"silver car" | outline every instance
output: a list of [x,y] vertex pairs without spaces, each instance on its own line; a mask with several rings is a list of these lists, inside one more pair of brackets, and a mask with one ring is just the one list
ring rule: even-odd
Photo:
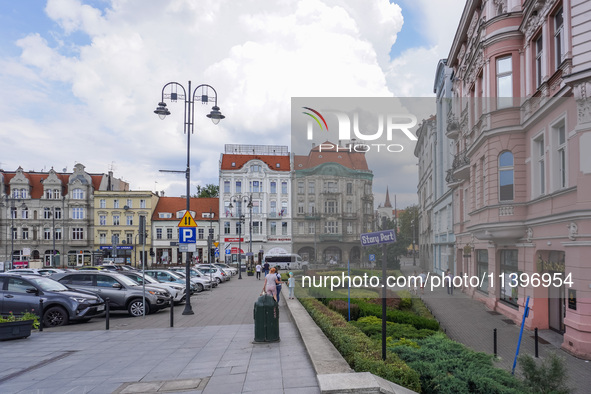
[[147,286],[162,288],[168,291],[172,295],[174,304],[179,304],[185,300],[185,285],[169,282],[161,282],[148,275],[142,275],[142,273],[137,271],[123,271],[119,274],[129,277],[139,285],[142,286],[144,279]]
[[147,314],[169,306],[171,295],[167,290],[146,285],[144,294],[143,286],[139,286],[131,279],[123,275],[106,271],[79,271],[77,272],[58,273],[50,277],[72,289],[89,291],[97,295],[106,300],[108,297],[110,308],[114,310],[127,310],[130,315],[135,317],[142,316],[144,312],[143,297],[145,295],[146,303],[145,313]]
[[[196,283],[200,283],[203,287],[204,290],[209,290],[214,287],[217,287],[217,282],[211,279],[197,270],[191,268],[190,272],[191,276],[191,281]],[[185,278],[185,269],[181,268],[172,268],[171,270],[181,277]]]
[[212,265],[206,264],[201,264],[196,268],[201,272],[207,276],[211,275],[218,284],[230,280],[231,275],[224,272],[219,268]]

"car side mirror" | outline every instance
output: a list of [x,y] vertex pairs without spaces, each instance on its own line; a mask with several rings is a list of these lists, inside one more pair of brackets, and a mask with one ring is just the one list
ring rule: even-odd
[[38,294],[38,290],[36,288],[32,287],[26,289],[26,293],[31,294],[39,295]]
[[113,288],[120,289],[122,288],[122,285],[119,283],[114,283],[112,286]]

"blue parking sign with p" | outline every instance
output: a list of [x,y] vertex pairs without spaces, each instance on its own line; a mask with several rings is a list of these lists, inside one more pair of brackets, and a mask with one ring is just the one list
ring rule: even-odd
[[196,227],[179,227],[179,243],[196,243],[197,235]]

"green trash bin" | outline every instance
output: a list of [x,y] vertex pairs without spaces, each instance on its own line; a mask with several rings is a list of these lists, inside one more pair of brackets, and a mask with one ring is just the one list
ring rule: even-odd
[[254,342],[275,342],[280,340],[279,333],[279,310],[277,302],[273,298],[272,296],[264,295],[258,298],[254,305],[253,315],[255,323],[255,335]]

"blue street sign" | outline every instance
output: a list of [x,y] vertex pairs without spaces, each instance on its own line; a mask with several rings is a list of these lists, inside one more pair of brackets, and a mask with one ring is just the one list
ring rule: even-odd
[[369,254],[369,261],[371,262],[375,262],[375,254]]
[[388,243],[396,242],[396,236],[394,230],[385,230],[371,233],[367,233],[361,234],[361,242],[362,246],[366,246],[373,245]]
[[215,248],[215,257],[219,257],[219,248]]
[[197,235],[197,231],[196,227],[179,227],[179,243],[196,243]]
[[226,249],[225,252],[226,255],[231,255],[231,249]]

